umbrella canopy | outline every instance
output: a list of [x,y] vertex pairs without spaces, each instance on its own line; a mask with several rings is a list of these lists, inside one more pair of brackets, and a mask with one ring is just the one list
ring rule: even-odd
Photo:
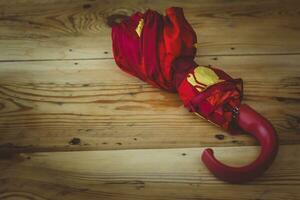
[[[207,149],[202,156],[202,160],[213,174],[226,181],[233,182],[243,182],[251,179],[259,175],[268,167],[275,157],[277,150],[277,143],[275,131],[271,124],[264,118],[249,107],[241,104],[243,93],[243,84],[241,79],[234,79],[222,70],[214,67],[206,66],[199,66],[195,61],[197,37],[195,32],[184,16],[182,8],[171,7],[166,10],[166,15],[164,16],[153,10],[148,10],[144,13],[138,12],[120,22],[113,25],[112,30],[113,53],[116,62],[119,67],[126,72],[156,87],[172,92],[177,92],[186,108],[191,111],[226,130],[230,133],[235,133],[245,131],[255,136],[263,146],[260,157],[250,165],[243,167],[235,168],[224,165],[216,160],[211,149]],[[253,128],[251,124],[255,124],[255,130]]]
[[194,61],[196,50],[195,44],[197,43],[196,35],[190,24],[186,21],[181,8],[168,8],[164,17],[155,11],[149,10],[143,14],[139,12],[126,19],[120,24],[113,27],[112,31],[113,49],[115,61],[121,69],[157,87],[170,91],[178,92],[185,106],[191,111],[197,113],[212,122],[228,129],[229,125],[232,120],[232,108],[238,106],[242,97],[242,79],[233,79],[222,70],[210,67],[203,66],[199,66]]

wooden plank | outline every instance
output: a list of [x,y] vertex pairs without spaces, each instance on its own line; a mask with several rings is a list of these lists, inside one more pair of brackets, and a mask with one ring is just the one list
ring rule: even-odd
[[192,0],[180,1],[161,1],[157,0],[149,1],[144,0],[126,1],[117,0],[109,1],[94,1],[84,0],[66,1],[50,0],[46,1],[30,0],[0,1],[0,25],[1,29],[0,36],[0,60],[44,60],[112,58],[109,22],[119,15],[129,15],[138,11],[144,11],[148,8],[164,13],[165,8],[172,6],[183,7],[187,18],[197,33],[199,45],[198,55],[228,55],[251,54],[300,54],[299,1],[295,0],[282,1],[272,0],[259,2],[255,1],[238,1],[216,0],[209,1],[203,0],[196,2]]
[[[230,136],[218,128],[190,113],[184,108],[176,94],[168,93],[152,87],[130,76],[119,70],[112,59],[104,60],[74,61],[14,62],[0,62],[0,143],[2,148],[36,151],[79,150],[145,148],[168,148],[210,146],[225,146],[248,145],[256,144],[252,138],[246,135]],[[224,70],[235,77],[243,77],[245,82],[245,101],[269,119],[275,126],[279,134],[281,144],[300,144],[299,129],[299,93],[300,57],[295,55],[290,56],[234,56],[202,57],[197,60],[198,64],[222,66]]]
[[[56,199],[72,200],[81,199],[121,199],[154,200],[158,199],[171,200],[203,199],[226,200],[244,200],[249,199],[280,200],[284,199],[295,200],[300,199],[300,162],[298,158],[300,154],[300,147],[296,145],[287,145],[280,148],[279,154],[271,168],[261,177],[251,182],[241,185],[236,185],[225,183],[214,178],[199,161],[199,156],[203,148],[166,149],[106,151],[64,152],[15,154],[5,158],[0,161],[1,172],[0,177],[0,199]],[[217,156],[228,164],[236,166],[242,165],[251,161],[257,156],[259,149],[255,147],[220,147],[215,149]]]

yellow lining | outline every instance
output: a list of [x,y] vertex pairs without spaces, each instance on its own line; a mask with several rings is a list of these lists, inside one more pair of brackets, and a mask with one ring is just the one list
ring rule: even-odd
[[135,30],[139,37],[141,36],[141,34],[144,24],[144,20],[145,19],[141,18],[136,29],[137,30]]

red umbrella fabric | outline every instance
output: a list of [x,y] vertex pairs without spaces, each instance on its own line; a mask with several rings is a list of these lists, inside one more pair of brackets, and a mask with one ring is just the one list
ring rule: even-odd
[[166,10],[166,15],[164,16],[153,10],[148,10],[144,13],[138,12],[120,22],[113,25],[112,30],[113,53],[116,62],[119,67],[126,72],[156,87],[172,92],[178,92],[179,95],[184,105],[189,111],[194,113],[217,125],[231,133],[247,132],[255,136],[259,141],[262,146],[261,154],[254,162],[249,165],[242,167],[230,167],[223,164],[216,160],[211,149],[206,149],[202,156],[203,162],[214,175],[221,179],[229,182],[238,183],[250,180],[262,174],[269,166],[275,158],[277,151],[277,139],[275,131],[271,124],[263,117],[248,106],[241,103],[243,95],[243,83],[241,79],[234,79],[220,69],[208,66],[199,66],[195,61],[197,37],[195,32],[184,16],[182,8],[171,7]]

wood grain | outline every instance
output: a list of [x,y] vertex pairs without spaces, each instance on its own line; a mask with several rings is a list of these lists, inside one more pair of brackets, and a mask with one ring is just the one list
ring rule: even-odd
[[[73,61],[7,62],[0,63],[0,113],[1,147],[30,151],[85,150],[107,149],[191,147],[204,146],[229,146],[252,145],[257,143],[248,135],[231,136],[220,129],[190,113],[185,109],[177,95],[162,91],[126,74],[117,67],[112,59],[105,60]],[[201,65],[209,65],[220,66],[232,76],[244,78],[245,90],[245,101],[271,120],[279,134],[281,144],[300,144],[299,113],[300,59],[297,55],[286,56],[206,56],[196,60]],[[75,143],[71,140],[75,138]]]
[[163,1],[156,0],[152,1],[140,0],[131,1],[127,0],[100,1],[78,0],[68,1],[49,0],[45,1],[21,0],[0,1],[0,25],[1,29],[0,36],[0,60],[5,61],[28,60],[51,60],[74,59],[95,59],[112,58],[110,34],[110,25],[111,21],[121,15],[127,16],[138,11],[144,11],[149,8],[163,13],[166,8],[172,6],[183,7],[187,18],[197,33],[199,45],[198,55],[204,55],[285,54],[300,54],[300,48],[299,1],[295,0],[283,1],[274,0],[262,1],[238,1],[216,0],[209,1],[203,0],[195,2],[194,0],[178,1]]
[[[37,200],[74,200],[78,199],[103,200],[233,200],[300,200],[300,163],[299,159],[300,129],[300,23],[300,2],[296,0],[239,1],[217,0],[153,1],[141,0],[12,0],[0,2],[0,200],[26,199]],[[244,81],[245,97],[244,101],[268,118],[274,125],[279,134],[280,148],[278,157],[265,175],[254,181],[241,185],[228,184],[215,179],[198,159],[204,147],[211,146],[219,159],[228,164],[238,166],[251,162],[259,152],[256,141],[248,135],[231,136],[218,128],[190,113],[183,107],[177,95],[162,91],[126,74],[118,69],[112,58],[110,31],[112,22],[138,11],[144,11],[149,8],[163,13],[170,6],[183,7],[187,19],[196,31],[198,38],[197,64],[212,65],[223,69],[234,77],[241,77]]]
[[[281,147],[276,161],[264,176],[256,180],[243,185],[233,185],[214,179],[199,161],[199,155],[203,149],[199,148],[134,150],[69,152],[37,153],[16,154],[0,161],[1,175],[0,199],[36,199],[40,200],[79,199],[119,199],[154,200],[161,199],[165,200],[209,199],[220,200],[243,199],[279,200],[286,198],[290,200],[296,200],[300,198],[299,188],[300,184],[300,160],[295,158],[300,156],[300,149],[298,145],[287,145]],[[254,159],[258,153],[258,147],[221,147],[215,148],[217,156],[228,164],[238,166],[246,163]]]

